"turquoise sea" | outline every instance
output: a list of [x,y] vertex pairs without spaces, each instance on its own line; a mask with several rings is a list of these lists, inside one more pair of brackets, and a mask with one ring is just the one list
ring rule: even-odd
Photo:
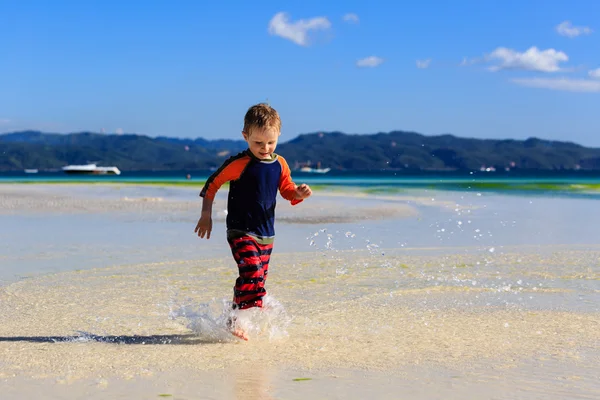
[[[332,171],[326,174],[317,174],[292,171],[294,181],[307,183],[321,189],[332,189],[348,187],[361,188],[369,193],[396,193],[410,189],[422,189],[452,191],[482,191],[506,194],[529,195],[543,195],[594,198],[600,198],[600,171],[583,171],[487,172],[474,171],[468,172],[421,172],[404,173],[396,171]],[[114,183],[201,186],[213,171],[127,171],[118,176],[84,175],[68,175],[61,172],[42,172],[34,174],[22,172],[8,172],[0,173],[0,183]]]

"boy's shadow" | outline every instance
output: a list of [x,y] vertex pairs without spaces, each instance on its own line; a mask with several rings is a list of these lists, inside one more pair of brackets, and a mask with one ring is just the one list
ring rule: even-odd
[[223,343],[227,341],[220,338],[202,337],[194,334],[172,335],[150,335],[146,336],[134,335],[97,335],[81,331],[79,335],[67,336],[22,336],[0,337],[0,342],[22,342],[45,343],[69,343],[96,342],[118,344],[141,345],[186,345],[209,344]]

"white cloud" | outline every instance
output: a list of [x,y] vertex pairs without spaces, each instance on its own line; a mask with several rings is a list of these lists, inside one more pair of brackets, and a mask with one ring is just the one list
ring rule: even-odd
[[431,59],[427,59],[425,60],[417,60],[416,63],[417,68],[421,69],[425,69],[429,67],[431,62]]
[[288,14],[283,12],[279,12],[270,20],[268,30],[269,34],[282,37],[282,38],[287,39],[301,46],[308,46],[309,42],[308,35],[310,31],[323,30],[328,30],[331,26],[330,21],[325,17],[317,17],[306,20],[298,20],[290,23]]
[[11,120],[9,119],[4,118],[0,118],[0,124],[7,124],[11,123]]
[[117,128],[115,131],[116,134],[118,135],[122,135],[124,132],[125,131],[121,128]]
[[570,21],[565,21],[556,26],[556,30],[560,35],[565,36],[572,38],[582,35],[588,35],[593,32],[591,28],[584,26],[577,27],[573,26]]
[[376,67],[382,64],[385,61],[381,58],[376,56],[371,56],[364,58],[357,61],[356,64],[359,67]]
[[520,69],[543,72],[556,72],[561,70],[558,63],[568,61],[568,56],[563,52],[550,49],[541,51],[535,45],[522,53],[503,47],[496,48],[492,53],[487,56],[487,60],[499,60],[500,64],[489,68],[494,71],[506,69]]
[[524,86],[554,90],[576,92],[600,92],[600,81],[588,79],[551,78],[519,78],[511,80],[515,83]]
[[589,76],[593,78],[597,78],[600,79],[600,68],[598,68],[594,70],[591,70],[588,72]]
[[346,22],[351,23],[357,23],[359,22],[359,18],[357,14],[352,13],[348,13],[343,16],[343,20]]

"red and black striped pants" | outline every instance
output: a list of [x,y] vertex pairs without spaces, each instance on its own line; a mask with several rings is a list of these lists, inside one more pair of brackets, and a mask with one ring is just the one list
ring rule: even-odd
[[267,293],[264,287],[267,277],[270,258],[273,246],[273,244],[260,244],[252,236],[241,236],[243,237],[227,238],[234,258],[238,266],[239,274],[234,287],[234,308],[244,309],[263,306],[263,298]]

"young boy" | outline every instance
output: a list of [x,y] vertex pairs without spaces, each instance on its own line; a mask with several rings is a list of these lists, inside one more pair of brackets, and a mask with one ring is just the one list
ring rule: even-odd
[[[301,202],[312,194],[310,187],[305,184],[298,186],[292,181],[290,169],[285,159],[274,153],[280,135],[281,121],[277,111],[266,104],[261,103],[250,107],[245,116],[242,134],[248,145],[248,149],[226,160],[221,167],[209,177],[200,193],[203,198],[202,213],[195,230],[200,238],[210,239],[212,227],[212,204],[217,191],[226,182],[230,182],[226,216],[227,237],[233,256],[238,265],[239,273],[234,288],[233,308],[241,310],[253,307],[262,307],[266,291],[264,287],[274,240],[274,216],[277,193],[281,193],[282,197],[295,205]],[[235,325],[235,321],[231,321],[231,328],[233,335],[248,341],[247,333]]]

